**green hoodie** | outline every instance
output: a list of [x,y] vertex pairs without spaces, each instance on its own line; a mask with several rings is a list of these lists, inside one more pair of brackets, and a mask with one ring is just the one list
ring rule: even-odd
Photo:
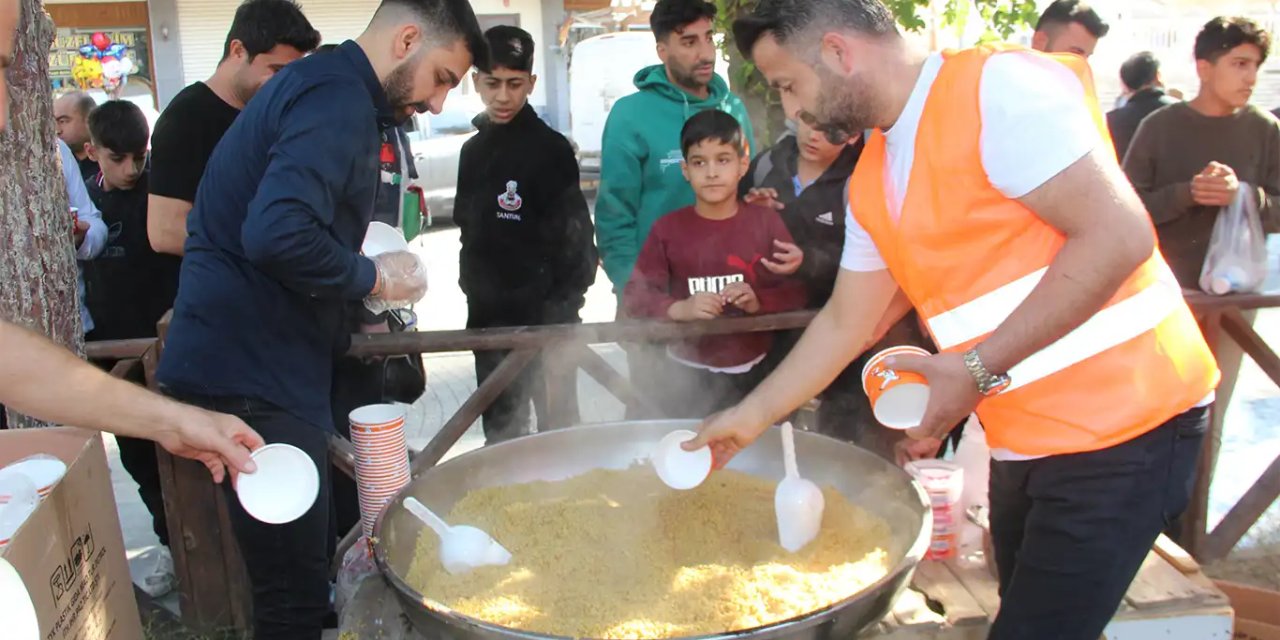
[[699,99],[670,83],[664,65],[654,65],[640,70],[633,79],[638,92],[619,99],[612,107],[603,133],[601,179],[595,211],[597,239],[605,270],[618,296],[629,279],[637,256],[654,222],[666,213],[694,204],[694,194],[681,172],[680,132],[686,120],[694,114],[707,109],[720,109],[735,117],[742,125],[749,155],[754,154],[756,147],[753,129],[743,102],[730,92],[724,79],[714,73],[709,86],[709,98]]

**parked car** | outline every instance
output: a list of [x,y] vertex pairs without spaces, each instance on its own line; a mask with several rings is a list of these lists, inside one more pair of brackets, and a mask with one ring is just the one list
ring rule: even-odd
[[462,145],[477,132],[471,121],[485,109],[477,96],[473,91],[469,94],[449,96],[440,114],[417,114],[409,123],[408,136],[418,177],[412,184],[422,189],[433,221],[452,220],[458,173],[458,163]]

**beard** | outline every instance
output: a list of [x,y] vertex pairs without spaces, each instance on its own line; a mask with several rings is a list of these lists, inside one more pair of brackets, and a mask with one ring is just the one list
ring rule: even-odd
[[864,130],[876,126],[876,104],[864,81],[858,77],[848,78],[840,76],[818,65],[817,70],[821,86],[814,111],[801,114],[813,120],[811,126],[826,137],[833,144],[843,144]]
[[715,61],[698,61],[692,67],[684,68],[668,63],[667,67],[674,83],[678,86],[688,89],[699,90],[708,86],[708,82],[703,82],[697,79],[695,73],[695,69],[700,66],[712,65]]
[[388,101],[394,113],[398,124],[403,124],[412,114],[406,112],[411,105],[415,111],[424,111],[425,107],[414,102],[411,97],[414,91],[413,73],[418,66],[420,51],[396,67],[392,70],[383,84],[384,91]]

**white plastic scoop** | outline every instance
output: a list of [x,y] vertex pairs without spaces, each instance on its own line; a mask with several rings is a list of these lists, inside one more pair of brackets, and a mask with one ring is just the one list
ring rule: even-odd
[[775,509],[780,543],[783,548],[794,554],[818,536],[825,506],[823,494],[816,484],[799,476],[796,458],[792,423],[788,422],[781,425],[785,472],[785,478],[778,484],[775,494]]
[[451,574],[460,574],[482,566],[496,566],[509,564],[512,554],[485,532],[477,528],[464,525],[450,526],[414,497],[409,497],[404,500],[404,505],[407,509],[435,532],[441,539],[440,558],[445,570]]

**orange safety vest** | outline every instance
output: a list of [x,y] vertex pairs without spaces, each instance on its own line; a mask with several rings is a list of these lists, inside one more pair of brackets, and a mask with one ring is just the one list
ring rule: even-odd
[[[944,53],[944,61],[925,103],[917,135],[914,160],[899,221],[892,220],[885,198],[885,137],[879,130],[871,133],[849,184],[849,200],[854,216],[876,244],[891,273],[920,314],[938,347],[945,352],[966,352],[991,334],[1034,289],[1065,242],[1064,236],[1022,204],[998,192],[984,172],[980,151],[979,85],[985,60],[1012,47],[983,47]],[[1012,385],[1000,394],[983,400],[976,410],[991,446],[1026,455],[1054,455],[1103,449],[1135,438],[1204,400],[1216,386],[1219,374],[1212,356],[1168,266],[1157,251],[1128,278],[1105,306],[1079,327],[1009,370]],[[1110,141],[1086,61],[1075,56],[1052,56],[1079,75],[1102,139]]]

